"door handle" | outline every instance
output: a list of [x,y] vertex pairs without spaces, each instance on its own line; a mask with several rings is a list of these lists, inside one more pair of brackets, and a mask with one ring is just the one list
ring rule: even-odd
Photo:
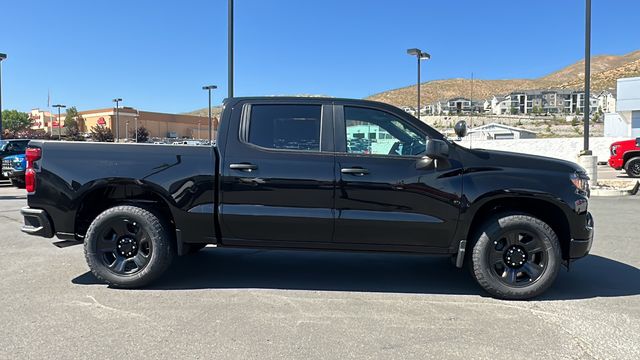
[[369,171],[366,169],[357,167],[353,167],[351,168],[342,168],[341,171],[342,174],[348,174],[360,176],[364,175],[369,174]]
[[253,164],[247,163],[235,163],[229,165],[230,169],[237,170],[245,171],[249,172],[257,169],[259,167],[258,166]]

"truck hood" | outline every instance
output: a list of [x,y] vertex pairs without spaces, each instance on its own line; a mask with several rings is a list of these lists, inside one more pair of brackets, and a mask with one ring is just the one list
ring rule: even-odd
[[610,145],[612,146],[617,145],[622,145],[627,148],[634,148],[636,145],[636,139],[632,139],[630,140],[626,140],[614,142]]
[[478,149],[467,149],[479,162],[474,165],[481,166],[491,166],[528,169],[534,170],[553,171],[567,174],[576,172],[581,173],[586,173],[585,169],[573,162],[552,158],[525,154],[505,151]]

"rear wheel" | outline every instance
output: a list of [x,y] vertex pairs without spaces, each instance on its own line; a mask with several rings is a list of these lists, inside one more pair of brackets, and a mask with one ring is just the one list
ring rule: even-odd
[[559,271],[561,260],[560,244],[556,235],[549,225],[534,217],[527,215],[505,214],[491,219],[484,224],[483,230],[476,240],[472,253],[472,273],[479,285],[494,297],[506,299],[527,299],[535,297],[541,294],[551,286],[555,280]]
[[640,157],[635,157],[630,159],[625,163],[624,168],[629,177],[631,177],[635,178],[640,177]]
[[160,277],[169,266],[174,256],[172,241],[166,226],[156,215],[145,209],[134,206],[118,206],[109,209],[100,214],[91,224],[86,235],[84,246],[86,260],[93,274],[98,278],[116,287],[131,288],[140,287],[146,285]]

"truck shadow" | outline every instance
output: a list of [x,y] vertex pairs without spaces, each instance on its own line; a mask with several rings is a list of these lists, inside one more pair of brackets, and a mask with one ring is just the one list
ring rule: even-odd
[[[166,275],[147,290],[228,289],[272,289],[338,291],[473,295],[488,296],[472,279],[466,270],[455,269],[447,258],[412,255],[300,251],[273,251],[208,248],[194,255],[178,258]],[[571,272],[562,271],[553,287],[537,300],[558,300],[639,295],[640,291],[640,270],[632,266],[599,256],[592,255],[572,265]],[[75,278],[72,283],[85,285],[101,283],[89,272]]]

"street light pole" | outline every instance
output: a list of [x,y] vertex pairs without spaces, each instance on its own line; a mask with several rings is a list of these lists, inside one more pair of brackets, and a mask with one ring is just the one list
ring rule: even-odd
[[588,155],[590,154],[589,147],[589,131],[590,109],[590,61],[591,49],[590,51],[591,43],[591,0],[586,0],[585,38],[585,87],[583,113],[584,111],[584,147],[583,154]]
[[425,60],[430,59],[430,54],[423,52],[419,49],[415,48],[407,49],[407,54],[414,56],[416,56],[417,60],[417,109],[418,119],[422,118],[421,117],[420,100],[420,94],[421,72],[421,60]]
[[120,138],[119,129],[119,102],[123,101],[122,100],[121,98],[116,98],[111,101],[116,103],[116,135],[116,143],[119,142]]
[[0,53],[0,140],[2,140],[3,131],[2,124],[2,61],[6,59],[7,55],[3,53]]
[[[59,133],[58,140],[61,140],[61,116],[60,109],[62,108],[66,108],[66,105],[58,104],[54,104],[53,107],[58,109],[58,125]],[[53,134],[53,131],[52,132]]]
[[203,86],[202,89],[204,90],[208,90],[208,121],[209,125],[208,130],[208,135],[209,143],[211,146],[212,142],[212,137],[213,133],[212,126],[212,120],[211,99],[211,91],[218,88],[217,87],[216,85],[209,85],[207,86]]
[[234,30],[234,0],[228,0],[228,98],[232,98],[234,94]]
[[127,119],[126,123],[125,134],[125,142],[128,142],[128,130],[129,122]]
[[139,130],[138,123],[139,112],[137,109],[136,113],[137,112],[135,119],[135,142],[138,143],[138,128]]

